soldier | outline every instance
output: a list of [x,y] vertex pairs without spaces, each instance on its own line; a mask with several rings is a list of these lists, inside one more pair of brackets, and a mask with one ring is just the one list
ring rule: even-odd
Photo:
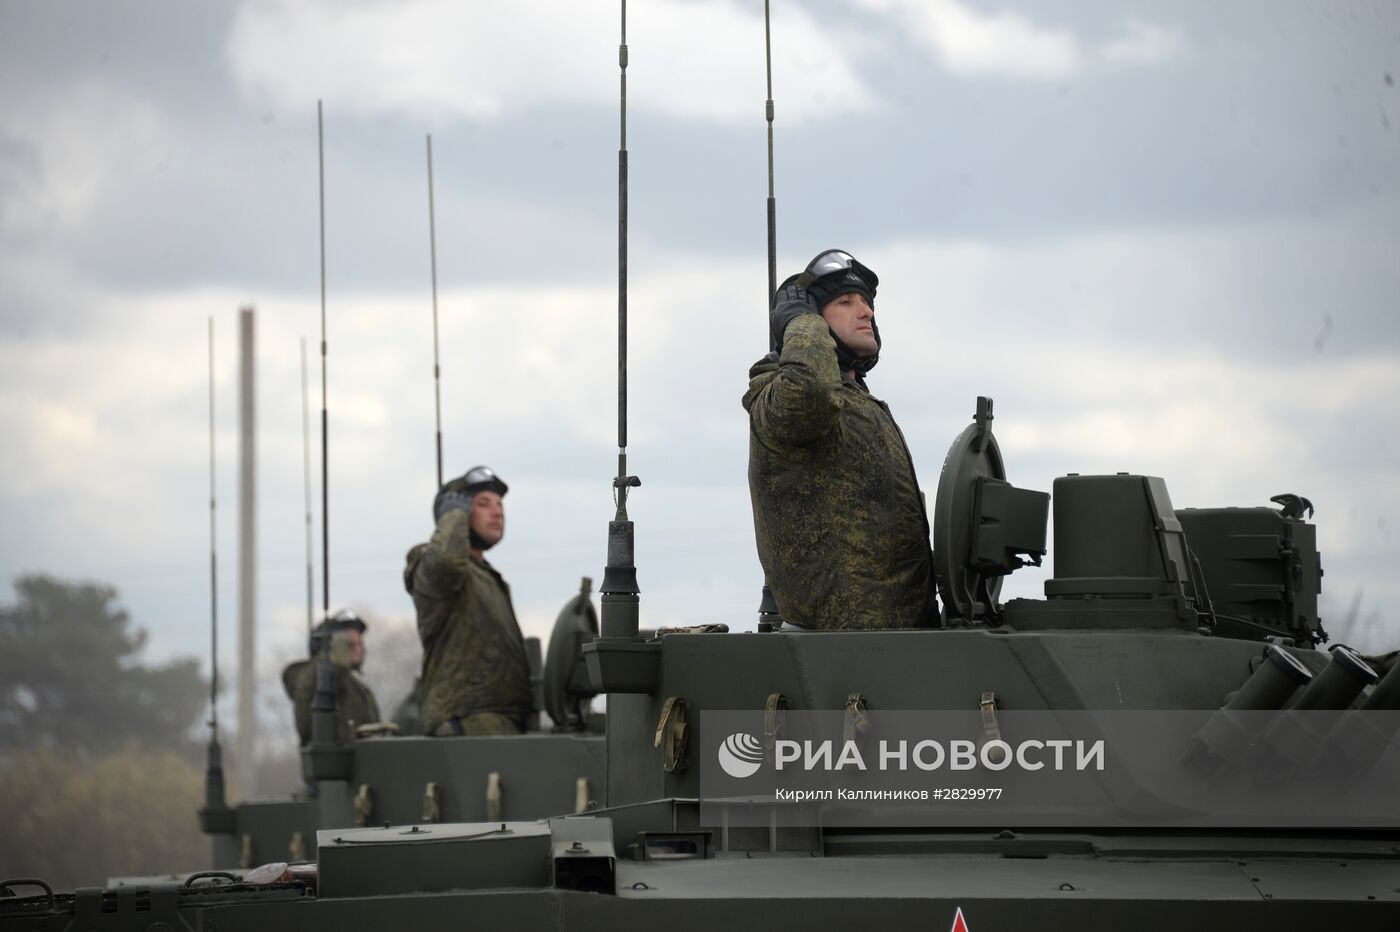
[[294,716],[301,746],[306,746],[311,740],[313,704],[316,685],[316,670],[321,657],[325,655],[336,669],[336,703],[339,741],[344,744],[352,740],[359,725],[379,722],[380,716],[377,702],[371,689],[357,674],[363,663],[365,652],[364,636],[366,625],[353,610],[343,609],[316,625],[309,640],[309,659],[290,664],[283,670],[282,679],[286,693],[294,704]]
[[753,365],[743,403],[751,418],[749,477],[758,553],[784,620],[797,626],[826,629],[910,628],[936,623],[937,610],[927,516],[907,445],[886,404],[870,394],[864,378],[878,360],[881,341],[872,310],[879,277],[844,251],[828,250],[816,256],[803,272],[788,278],[776,293],[769,320],[775,350]]
[[478,466],[445,484],[435,497],[433,512],[437,528],[430,541],[409,550],[403,582],[413,598],[424,655],[420,686],[423,733],[437,736],[518,734],[524,730],[531,703],[528,657],[505,580],[484,558],[484,552],[499,542],[504,534],[503,498],[508,486],[488,467]]

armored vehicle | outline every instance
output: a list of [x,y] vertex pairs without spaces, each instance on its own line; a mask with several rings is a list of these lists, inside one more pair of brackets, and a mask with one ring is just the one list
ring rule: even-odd
[[[1400,675],[1327,640],[1316,606],[1322,572],[1306,500],[1280,495],[1274,508],[1175,509],[1162,479],[1137,475],[1061,476],[1050,495],[1009,485],[986,398],[952,446],[939,483],[932,527],[944,614],[940,628],[893,631],[802,631],[765,616],[757,632],[729,633],[720,626],[642,635],[634,613],[603,613],[602,634],[582,647],[593,687],[608,694],[605,775],[592,810],[537,821],[485,818],[461,801],[443,805],[440,819],[422,819],[408,795],[383,794],[386,815],[361,827],[320,830],[313,861],[180,876],[177,882],[51,893],[10,881],[13,896],[0,900],[0,929],[312,929],[368,927],[545,929],[795,927],[817,930],[891,926],[957,930],[1121,928],[1395,929],[1400,923],[1400,805],[1394,797]],[[482,774],[470,771],[471,741],[403,744],[415,753],[435,752],[439,784],[482,798]],[[998,600],[1005,575],[1049,551],[1054,561],[1043,599]],[[350,787],[395,745],[366,741],[356,746]],[[1045,539],[1053,504],[1054,547]]]

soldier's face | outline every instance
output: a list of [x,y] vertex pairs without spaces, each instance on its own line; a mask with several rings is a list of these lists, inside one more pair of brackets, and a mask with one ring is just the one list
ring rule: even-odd
[[477,535],[489,545],[493,546],[501,540],[504,534],[504,515],[502,497],[493,491],[482,491],[473,495],[470,523]]
[[872,326],[873,310],[863,296],[857,293],[850,293],[833,298],[822,310],[822,315],[835,335],[859,357],[875,356],[879,349]]
[[363,636],[359,631],[353,629],[349,629],[344,632],[350,645],[351,653],[352,668],[357,670],[361,668],[365,655],[365,647]]

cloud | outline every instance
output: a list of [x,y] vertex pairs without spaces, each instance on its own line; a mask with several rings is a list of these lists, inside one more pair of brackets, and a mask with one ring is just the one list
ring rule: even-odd
[[870,8],[894,13],[947,68],[955,73],[972,75],[987,74],[1034,78],[1057,78],[1072,74],[1082,68],[1082,52],[1078,41],[1071,31],[1041,28],[1022,15],[1004,12],[985,16],[954,0],[861,0]]
[[1103,61],[1116,65],[1155,65],[1171,60],[1184,52],[1185,38],[1177,31],[1164,27],[1138,21],[1129,23],[1126,33],[1103,43],[1098,51]]
[[222,312],[238,305],[230,296],[188,291],[171,300],[149,295],[130,299],[78,290],[77,299],[93,303],[93,316],[118,325],[91,327],[77,340],[70,335],[28,335],[0,341],[0,388],[0,435],[7,437],[7,455],[0,460],[0,482],[11,501],[52,495],[79,509],[132,508],[132,524],[121,533],[139,535],[151,530],[153,523],[139,517],[152,501],[161,499],[170,473],[199,462],[203,453],[206,368],[199,311]]
[[1009,11],[982,13],[957,0],[859,0],[865,8],[890,14],[950,72],[964,76],[988,76],[1033,80],[1061,80],[1081,74],[1102,61],[1117,65],[1155,65],[1177,56],[1184,47],[1184,39],[1174,30],[1142,22],[1131,22],[1125,34],[1107,40],[1096,47],[1067,28],[1052,28],[1040,25],[1027,16]]
[[0,114],[0,235],[18,243],[81,229],[108,188],[118,180],[150,172],[167,146],[171,128],[153,103],[104,84],[89,81],[67,90],[60,104],[52,98],[19,94]]
[[[509,4],[463,4],[448,0],[334,2],[328,1],[254,0],[239,10],[225,51],[233,75],[243,92],[282,107],[304,107],[310,99],[325,98],[336,111],[368,116],[399,115],[430,121],[490,121],[536,107],[588,105],[616,109],[619,92],[617,57],[620,24],[613,7],[603,16],[596,5],[563,0]],[[629,105],[645,111],[725,123],[761,120],[764,95],[762,11],[731,0],[654,0],[629,8]],[[785,97],[782,118],[797,123],[812,117],[868,109],[873,103],[842,42],[801,11],[790,6],[775,13],[774,85],[803,90]]]
[[28,397],[7,393],[0,401],[0,428],[10,440],[0,477],[13,497],[23,497],[44,486],[61,487],[81,482],[89,463],[95,462],[102,448],[100,430],[93,413],[71,402]]
[[1355,359],[1317,359],[1294,367],[1235,358],[1208,347],[1196,347],[1176,355],[1148,346],[1065,345],[1054,349],[1054,366],[1046,366],[1040,348],[1021,344],[1010,352],[1004,364],[1021,371],[1035,371],[1040,389],[1065,408],[1052,424],[1019,417],[1003,431],[1026,454],[1067,460],[1091,455],[1098,463],[1136,464],[1134,468],[1190,472],[1199,461],[1203,441],[1208,442],[1213,474],[1229,473],[1231,465],[1253,471],[1259,462],[1277,462],[1314,471],[1318,454],[1298,450],[1298,435],[1286,427],[1290,419],[1319,424],[1343,414],[1363,398],[1400,397],[1400,371],[1393,354],[1378,353]]

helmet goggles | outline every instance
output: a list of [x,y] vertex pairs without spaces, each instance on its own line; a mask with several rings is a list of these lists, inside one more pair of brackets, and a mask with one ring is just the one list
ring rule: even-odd
[[463,485],[469,490],[474,490],[478,486],[488,487],[502,495],[506,493],[507,488],[505,484],[494,472],[490,467],[482,465],[473,467],[466,472],[462,478]]
[[878,285],[878,277],[868,268],[844,250],[830,249],[818,254],[798,277],[797,284],[806,287],[817,281],[833,274],[847,271],[855,273],[866,285],[873,295]]

